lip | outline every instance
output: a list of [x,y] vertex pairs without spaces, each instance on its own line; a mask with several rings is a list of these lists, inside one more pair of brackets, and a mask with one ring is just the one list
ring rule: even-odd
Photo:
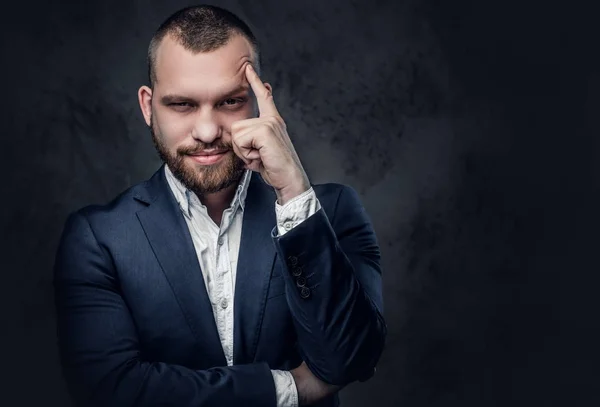
[[213,164],[219,161],[226,155],[227,151],[223,151],[223,152],[212,154],[206,155],[208,154],[196,155],[189,155],[190,158],[196,162],[204,165]]

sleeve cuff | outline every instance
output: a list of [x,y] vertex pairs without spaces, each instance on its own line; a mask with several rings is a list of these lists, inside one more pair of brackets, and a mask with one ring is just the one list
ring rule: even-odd
[[298,397],[296,385],[293,376],[289,371],[277,370],[271,370],[272,373],[276,391],[277,407],[298,407]]
[[277,201],[275,202],[277,223],[277,231],[279,236],[283,236],[287,232],[291,230],[318,211],[321,207],[320,203],[312,187],[306,191],[292,199],[283,205],[279,205]]

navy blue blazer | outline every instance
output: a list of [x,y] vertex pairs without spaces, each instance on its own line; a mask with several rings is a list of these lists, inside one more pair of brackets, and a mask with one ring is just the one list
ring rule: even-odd
[[[247,406],[276,407],[275,389],[270,369],[290,370],[305,361],[314,374],[326,382],[341,385],[370,378],[381,354],[387,329],[382,314],[383,309],[379,247],[372,226],[356,192],[351,187],[332,183],[312,186],[323,208],[283,236],[277,237],[275,210],[276,195],[257,173],[253,172],[246,199],[239,255],[234,305],[234,366],[227,366],[197,257],[187,225],[165,178],[163,164],[150,179],[128,189],[108,204],[88,206],[70,214],[62,234],[54,266],[54,280],[58,341],[62,369],[69,390],[77,405],[125,406]],[[336,394],[317,405],[336,406],[339,402]]]

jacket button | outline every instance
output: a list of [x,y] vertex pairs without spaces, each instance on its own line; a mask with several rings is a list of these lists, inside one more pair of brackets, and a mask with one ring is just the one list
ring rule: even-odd
[[289,263],[292,267],[297,265],[298,261],[297,257],[293,256],[289,256],[291,257],[288,257]]
[[298,287],[305,287],[306,283],[306,278],[304,277],[299,277],[296,279],[296,283]]
[[299,266],[294,268],[293,267],[292,274],[295,278],[296,277],[300,276],[302,273],[302,268]]
[[306,287],[302,287],[302,288],[300,292],[300,296],[304,299],[308,298],[310,295],[310,289]]

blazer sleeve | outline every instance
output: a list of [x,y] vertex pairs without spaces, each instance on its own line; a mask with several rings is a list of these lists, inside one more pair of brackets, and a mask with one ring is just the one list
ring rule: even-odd
[[272,235],[278,256],[287,272],[283,273],[286,281],[286,295],[298,338],[299,351],[312,372],[323,381],[333,384],[344,385],[356,380],[364,381],[372,376],[383,349],[387,332],[383,311],[380,252],[374,230],[355,190],[347,186],[342,186],[339,192],[333,218],[329,219],[322,208],[282,236]]
[[77,405],[94,406],[192,406],[196,407],[223,406],[276,406],[274,382],[269,366],[265,363],[210,368],[206,370],[193,370],[182,366],[158,362],[143,361],[140,357],[139,344],[134,323],[119,289],[118,277],[108,251],[98,243],[88,220],[81,212],[75,212],[68,218],[60,240],[54,267],[54,282],[59,353],[63,371],[69,391]]

